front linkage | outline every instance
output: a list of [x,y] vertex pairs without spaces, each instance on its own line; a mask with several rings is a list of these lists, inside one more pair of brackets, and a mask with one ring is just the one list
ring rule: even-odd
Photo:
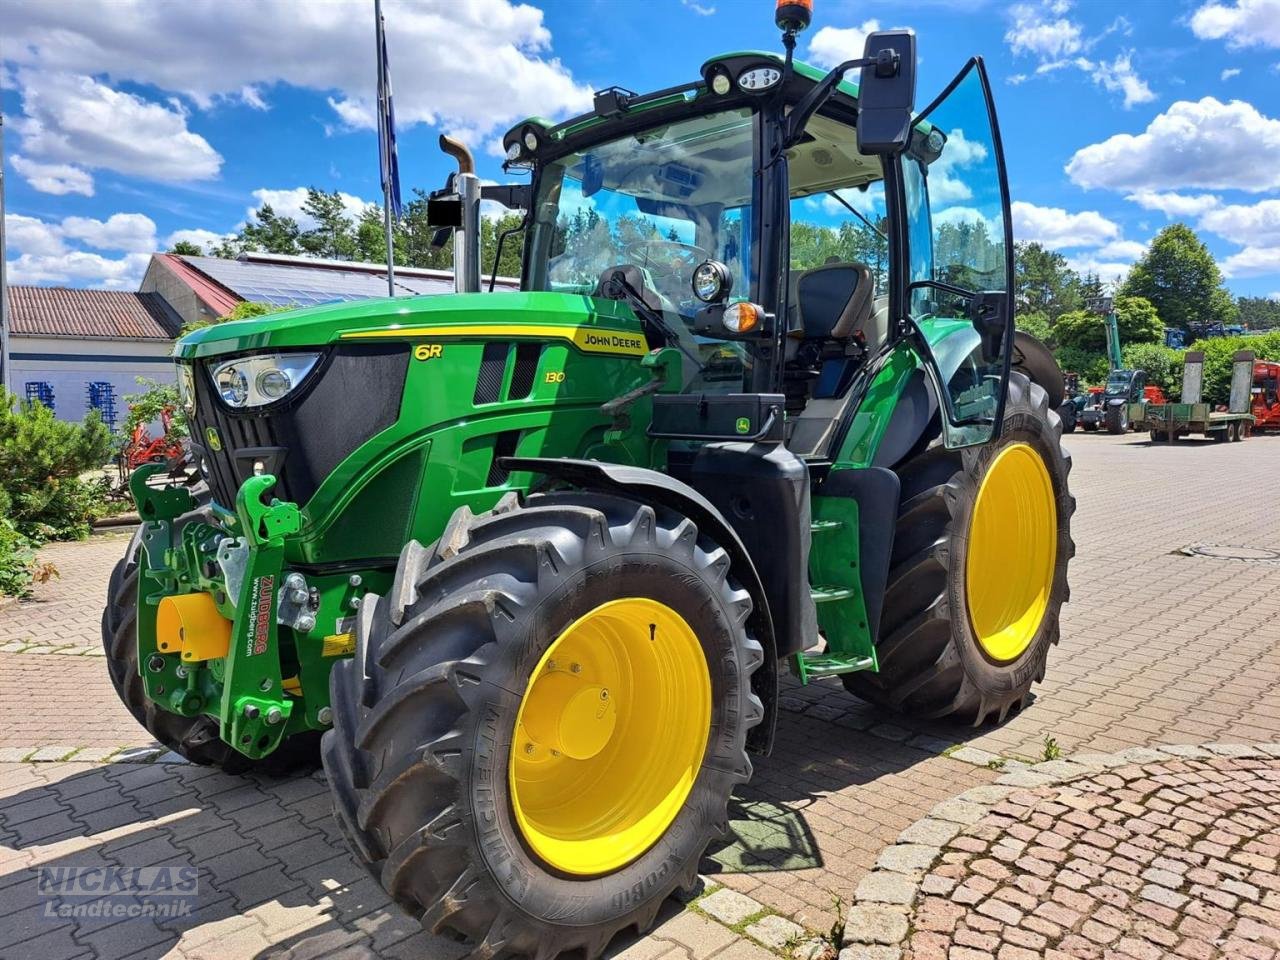
[[151,487],[146,480],[164,467],[147,465],[134,473],[130,486],[143,521],[139,557],[137,640],[139,666],[147,696],[164,709],[190,718],[204,713],[218,720],[220,738],[248,758],[258,759],[274,751],[285,737],[311,729],[326,729],[330,722],[328,674],[334,657],[352,652],[354,617],[363,581],[359,575],[313,577],[310,584],[300,573],[284,571],[286,539],[301,532],[302,516],[296,504],[264,498],[277,482],[266,474],[248,478],[237,492],[234,513],[212,504],[190,517],[197,504],[183,487]]

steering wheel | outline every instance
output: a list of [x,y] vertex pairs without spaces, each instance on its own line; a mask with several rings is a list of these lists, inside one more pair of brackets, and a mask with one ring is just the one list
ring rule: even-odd
[[709,253],[699,246],[671,240],[637,240],[626,245],[624,253],[628,261],[647,270],[655,281],[664,280],[682,281],[689,278],[697,264],[709,258]]

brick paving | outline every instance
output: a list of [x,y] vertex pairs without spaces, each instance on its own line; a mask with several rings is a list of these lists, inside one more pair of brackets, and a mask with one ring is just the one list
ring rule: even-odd
[[[1046,736],[1067,754],[1211,739],[1256,742],[1280,740],[1280,565],[1180,556],[1173,552],[1193,542],[1273,547],[1280,531],[1280,498],[1273,495],[1280,437],[1256,437],[1237,445],[1180,444],[1150,448],[1143,438],[1079,434],[1067,440],[1075,458],[1077,556],[1072,569],[1073,601],[1064,611],[1062,644],[1051,653],[1047,678],[1026,710],[1003,726],[979,729],[907,723],[855,701],[833,680],[802,687],[785,680],[777,746],[731,807],[732,843],[711,850],[703,869],[710,882],[760,905],[743,934],[714,921],[697,903],[627,950],[637,960],[665,957],[748,959],[791,950],[787,917],[809,935],[826,934],[843,919],[842,907],[896,837],[937,806],[1044,755]],[[0,931],[22,928],[22,938],[0,936],[0,958],[103,956],[385,955],[457,956],[456,945],[415,931],[367,878],[347,876],[353,866],[330,818],[320,780],[260,782],[172,763],[0,763]],[[145,736],[114,697],[97,652],[101,595],[125,539],[119,535],[45,550],[64,575],[28,602],[0,609],[0,760],[67,757],[101,759],[120,747],[147,745]],[[170,843],[209,874],[197,921],[168,924],[89,924],[35,917],[33,864],[106,856],[130,866],[119,830],[145,834],[161,851]],[[36,828],[11,820],[10,810],[33,802],[53,803]],[[189,848],[178,814],[211,839]],[[93,940],[118,927],[118,940]],[[71,798],[96,796],[75,808]]]
[[1061,960],[1111,957],[1156,960],[1162,957],[1274,960],[1280,951],[1280,756],[1219,756],[1206,752],[1149,763],[1125,763],[1057,785],[1011,791],[991,812],[947,841],[919,883],[922,891],[910,915],[906,960]]

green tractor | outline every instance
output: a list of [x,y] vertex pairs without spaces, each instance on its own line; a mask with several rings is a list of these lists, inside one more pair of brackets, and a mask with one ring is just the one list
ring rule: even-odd
[[[482,186],[464,149],[448,143],[461,168],[432,199],[432,223],[453,235],[456,294],[329,305],[209,327],[184,336],[175,349],[181,390],[210,497],[133,479],[143,525],[114,574],[103,626],[111,676],[128,708],[164,746],[229,771],[281,772],[323,758],[338,820],[358,861],[427,929],[471,938],[477,957],[598,955],[619,930],[650,927],[665,897],[694,884],[703,850],[726,831],[726,802],[773,744],[782,669],[804,684],[836,676],[857,696],[917,718],[1003,719],[1042,677],[1067,593],[1072,498],[1058,420],[1043,388],[1011,368],[1013,254],[1003,156],[986,71],[975,58],[931,106],[914,116],[915,37],[902,31],[872,34],[863,56],[824,74],[791,58],[808,5],[779,4],[786,56],[746,51],[711,58],[692,82],[646,95],[604,89],[590,113],[559,124],[530,118],[506,134],[507,168],[532,174],[527,185]],[[483,293],[477,236],[483,200],[526,210],[520,292]]]

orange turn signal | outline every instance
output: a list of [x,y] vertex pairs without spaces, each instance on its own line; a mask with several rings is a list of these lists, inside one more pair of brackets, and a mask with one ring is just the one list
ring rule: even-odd
[[732,304],[723,311],[722,324],[731,332],[740,334],[750,332],[758,327],[761,319],[761,309],[753,304],[745,301]]

